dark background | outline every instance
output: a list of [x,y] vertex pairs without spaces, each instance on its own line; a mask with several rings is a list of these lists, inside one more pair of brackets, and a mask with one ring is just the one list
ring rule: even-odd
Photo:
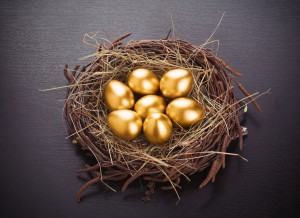
[[[300,74],[299,70],[300,28],[300,5],[295,1],[162,1],[137,0],[133,1],[82,1],[1,0],[0,7],[0,166],[0,217],[252,217],[296,217],[299,212],[300,193],[299,182],[300,165],[299,93]],[[64,63],[74,66],[80,57],[94,52],[94,48],[83,45],[82,40],[84,34],[104,30],[109,34],[109,40],[128,31],[133,32],[131,39],[158,39],[165,37],[171,25],[170,13],[173,17],[177,34],[183,39],[201,45],[210,35],[225,10],[226,14],[213,39],[220,39],[219,56],[235,69],[247,75],[240,80],[251,93],[258,91],[263,92],[271,88],[272,94],[261,97],[259,101],[264,109],[263,113],[258,112],[250,105],[246,125],[250,131],[242,151],[232,144],[230,151],[239,153],[250,160],[246,162],[236,157],[227,157],[227,166],[217,175],[217,181],[200,190],[196,188],[203,178],[195,177],[193,182],[185,185],[178,206],[175,192],[158,191],[149,204],[142,203],[143,190],[136,183],[123,193],[113,193],[100,184],[89,188],[80,204],[75,203],[75,194],[88,177],[77,178],[75,171],[83,167],[85,160],[78,148],[65,139],[66,134],[62,113],[65,90],[42,92],[38,90],[67,84],[62,73]]]

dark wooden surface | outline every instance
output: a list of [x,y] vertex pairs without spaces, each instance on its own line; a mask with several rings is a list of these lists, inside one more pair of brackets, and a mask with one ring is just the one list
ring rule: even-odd
[[[0,6],[0,165],[0,217],[296,217],[299,212],[300,135],[299,130],[299,89],[300,5],[295,1],[154,1],[145,0],[139,1],[86,1],[78,0],[74,1],[2,0]],[[80,204],[75,203],[75,194],[86,178],[77,178],[75,172],[83,166],[85,160],[78,148],[65,139],[66,133],[62,114],[64,90],[40,93],[39,89],[65,85],[62,69],[63,64],[75,65],[80,57],[95,52],[92,48],[82,45],[82,34],[104,30],[108,32],[110,39],[129,31],[133,32],[131,39],[159,39],[166,35],[170,27],[170,14],[172,14],[177,33],[181,38],[196,44],[201,44],[209,37],[224,11],[227,12],[214,38],[221,41],[219,54],[231,67],[247,75],[240,80],[250,92],[271,90],[272,94],[262,97],[259,101],[264,109],[263,113],[256,112],[250,105],[246,122],[249,132],[243,151],[239,151],[233,144],[229,151],[239,153],[249,159],[249,163],[235,157],[228,157],[226,168],[218,174],[217,181],[201,190],[196,188],[202,177],[194,177],[195,181],[185,185],[185,189],[181,193],[181,200],[177,206],[175,193],[158,191],[149,204],[143,204],[140,200],[143,192],[137,183],[123,193],[113,193],[100,184],[89,189],[86,196]]]

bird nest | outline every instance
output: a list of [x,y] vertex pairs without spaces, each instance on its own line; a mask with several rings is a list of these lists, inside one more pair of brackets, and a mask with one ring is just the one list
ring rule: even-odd
[[[130,35],[129,33],[116,39],[108,46],[98,43],[96,52],[88,57],[95,58],[80,70],[78,65],[72,70],[65,66],[64,73],[69,82],[65,106],[65,117],[69,130],[69,136],[73,138],[73,142],[78,144],[94,156],[96,160],[95,165],[86,165],[80,172],[87,172],[93,175],[92,179],[82,186],[78,193],[77,198],[79,202],[84,189],[95,183],[100,182],[110,187],[106,181],[122,181],[122,192],[133,182],[139,178],[147,182],[148,186],[144,200],[148,201],[154,189],[154,184],[160,183],[160,188],[164,190],[175,190],[177,195],[180,188],[182,179],[190,180],[191,175],[208,169],[206,177],[198,187],[203,187],[210,181],[214,181],[217,173],[221,167],[225,168],[225,155],[239,155],[226,152],[229,143],[238,138],[241,149],[243,144],[243,129],[240,124],[239,116],[244,110],[245,104],[252,102],[260,110],[259,106],[255,101],[255,96],[250,94],[234,79],[242,75],[233,70],[222,60],[213,54],[210,49],[206,49],[202,46],[196,46],[188,42],[177,39],[148,40],[130,41],[124,46],[121,41]],[[151,69],[160,79],[164,72],[176,68],[186,69],[192,73],[194,80],[194,87],[188,96],[204,106],[206,114],[202,121],[188,129],[175,126],[170,140],[166,143],[158,145],[151,145],[142,134],[136,139],[129,141],[124,141],[113,134],[107,123],[107,117],[110,112],[104,100],[104,88],[109,81],[114,79],[126,83],[129,73],[136,68],[144,68]],[[233,85],[234,84],[245,94],[245,98],[239,100],[235,97]]]

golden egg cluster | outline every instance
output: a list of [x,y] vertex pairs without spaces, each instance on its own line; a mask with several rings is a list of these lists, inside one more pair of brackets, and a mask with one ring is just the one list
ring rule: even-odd
[[[161,144],[169,140],[172,133],[173,124],[178,125],[185,129],[202,120],[205,112],[203,107],[197,102],[184,96],[188,95],[193,87],[193,77],[191,73],[184,69],[174,69],[164,73],[160,80],[150,69],[139,68],[131,72],[128,78],[127,85],[117,80],[111,80],[106,86],[104,91],[105,101],[108,107],[112,111],[107,118],[108,125],[114,134],[123,139],[128,141],[138,137],[142,129],[145,136],[150,143],[155,144]],[[135,98],[134,93],[141,97],[135,102]],[[170,103],[166,105],[166,99],[171,99]]]

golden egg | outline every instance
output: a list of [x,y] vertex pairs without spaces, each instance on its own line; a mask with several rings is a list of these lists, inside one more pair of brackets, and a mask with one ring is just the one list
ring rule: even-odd
[[111,80],[106,86],[104,91],[105,101],[110,110],[130,109],[133,107],[134,103],[134,97],[133,93],[129,87],[123,83],[119,81],[115,80]]
[[135,112],[131,110],[123,109],[121,110],[116,110],[112,112],[108,115],[107,121],[109,126],[113,133],[122,139],[127,140],[127,141],[136,138],[139,134],[141,130],[142,126],[142,120],[140,116]]
[[134,109],[144,120],[149,114],[154,113],[164,113],[166,106],[165,101],[162,97],[155,95],[146,95],[138,100],[135,105],[134,108]]
[[168,117],[164,114],[160,113],[153,113],[146,117],[146,118],[144,122],[143,127],[144,134],[149,142],[153,144],[161,144],[168,141],[172,133],[172,123]]
[[193,78],[192,74],[188,71],[184,69],[176,69],[168,71],[164,74],[160,81],[160,89],[163,95],[169,98],[174,98],[186,96],[191,90],[193,85]]
[[159,80],[157,76],[150,70],[142,68],[140,68],[131,72],[128,78],[128,84],[129,86],[134,92],[145,95],[152,94],[156,94],[159,89]]
[[177,98],[169,103],[166,109],[166,113],[174,122],[182,127],[186,128],[201,121],[203,119],[205,112],[204,108],[198,103],[195,101],[191,99],[187,98]]

